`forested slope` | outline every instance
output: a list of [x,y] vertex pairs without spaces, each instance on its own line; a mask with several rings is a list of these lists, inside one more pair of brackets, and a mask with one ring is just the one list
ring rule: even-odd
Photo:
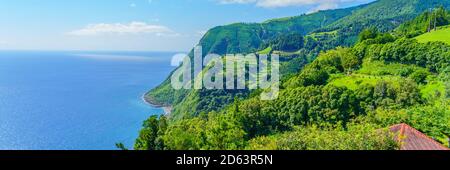
[[[380,14],[386,5],[394,5],[387,1],[381,0],[357,9],[352,15],[343,18],[339,24],[330,25],[330,30],[317,30],[305,35],[295,32],[278,36],[264,43],[257,53],[267,54],[276,53],[281,55],[285,70],[282,83],[282,88],[278,100],[268,101],[260,101],[258,95],[261,91],[250,91],[190,90],[173,92],[170,88],[170,84],[164,85],[149,93],[149,98],[160,95],[166,99],[171,99],[165,104],[175,104],[175,113],[168,118],[151,117],[146,123],[134,148],[139,149],[298,149],[302,150],[327,149],[367,149],[384,150],[397,149],[398,145],[385,129],[389,126],[400,123],[407,123],[444,144],[450,131],[450,45],[444,43],[445,39],[429,41],[416,41],[421,37],[435,32],[424,34],[432,28],[446,28],[450,17],[449,13],[442,7],[429,12],[415,14],[417,10],[424,10],[438,1],[410,1],[394,0],[406,9],[399,13],[405,20],[397,20],[399,16],[392,14],[379,17],[381,24],[388,18],[396,18],[396,26],[380,27],[376,24],[366,26],[353,38],[356,45],[339,47],[339,43],[327,46],[323,45],[348,35],[336,29],[339,25],[348,27],[352,17],[358,21],[358,15],[374,19],[378,18],[368,14]],[[430,24],[433,16],[436,23]],[[445,5],[449,1],[439,1]]]
[[[203,37],[199,43],[203,48],[203,53],[216,53],[220,54],[233,53],[246,53],[262,51],[268,53],[278,52],[281,56],[282,63],[281,72],[284,80],[288,79],[303,68],[304,65],[314,60],[321,51],[332,49],[339,46],[351,46],[356,43],[358,34],[365,28],[374,28],[383,32],[391,31],[401,24],[419,15],[431,7],[442,5],[445,7],[450,7],[450,2],[446,0],[380,0],[369,4],[351,8],[343,9],[322,11],[311,14],[272,20],[258,24],[252,24],[240,23],[217,27],[212,29]],[[251,95],[251,91],[247,90],[173,90],[170,84],[170,79],[168,79],[159,86],[151,91],[146,95],[146,99],[151,102],[156,104],[173,106],[173,116],[177,118],[197,116],[202,113],[218,110],[231,103],[237,98],[243,99]],[[301,44],[295,49],[290,49],[286,51],[273,49],[276,40],[285,35],[296,35],[304,37],[293,43]]]

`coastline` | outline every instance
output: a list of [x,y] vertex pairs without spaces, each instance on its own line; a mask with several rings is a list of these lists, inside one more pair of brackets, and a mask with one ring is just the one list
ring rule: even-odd
[[146,94],[142,95],[142,97],[141,97],[144,102],[153,107],[158,108],[162,108],[164,112],[164,115],[168,117],[171,115],[173,107],[169,105],[166,105],[155,102],[147,98],[146,96],[147,92]]

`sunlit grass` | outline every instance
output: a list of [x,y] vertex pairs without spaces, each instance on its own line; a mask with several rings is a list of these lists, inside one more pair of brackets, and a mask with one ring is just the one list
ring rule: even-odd
[[359,87],[364,86],[374,86],[379,82],[384,81],[392,83],[396,86],[399,86],[399,80],[402,78],[398,76],[376,76],[360,74],[347,75],[341,74],[335,74],[337,75],[332,75],[332,77],[329,83],[329,85],[333,85],[339,87],[347,87],[348,89],[355,90]]
[[444,97],[445,95],[445,85],[443,82],[439,81],[431,81],[431,82],[427,84],[420,87],[421,93],[423,98],[431,99],[435,97]]
[[446,44],[450,44],[450,27],[440,28],[439,30],[424,34],[420,36],[416,37],[417,40],[422,43],[438,41],[448,43]]

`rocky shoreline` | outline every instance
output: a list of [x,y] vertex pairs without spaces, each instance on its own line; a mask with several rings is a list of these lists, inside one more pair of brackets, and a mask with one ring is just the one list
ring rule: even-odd
[[163,104],[156,102],[150,98],[146,97],[146,95],[145,93],[142,97],[142,100],[146,103],[152,106],[152,107],[161,108],[164,110],[164,114],[167,116],[169,116],[172,112],[173,107],[169,105]]

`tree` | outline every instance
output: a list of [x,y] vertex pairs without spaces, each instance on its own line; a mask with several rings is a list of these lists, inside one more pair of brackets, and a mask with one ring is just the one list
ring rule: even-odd
[[123,143],[116,143],[115,145],[117,146],[115,147],[121,150],[128,150]]
[[420,84],[424,84],[426,80],[430,73],[428,71],[420,70],[416,70],[416,71],[412,73],[409,77],[417,83]]
[[399,82],[401,85],[399,89],[396,93],[396,102],[398,106],[405,107],[412,106],[416,104],[421,103],[422,99],[421,100],[421,95],[416,83],[410,80],[405,80]]
[[144,128],[140,131],[138,139],[136,140],[134,148],[137,150],[154,150],[156,149],[155,144],[155,142],[158,137],[159,121],[157,117],[158,116],[151,116],[150,118],[145,121],[144,122],[143,126]]
[[212,115],[207,123],[205,133],[206,138],[208,145],[203,149],[214,150],[234,150],[241,149],[245,147],[245,133],[240,122],[237,121],[236,113],[230,112],[232,113],[220,114],[216,114]]
[[198,150],[205,149],[209,147],[209,145],[206,141],[206,135],[205,137],[206,129],[206,125],[207,121],[199,118],[194,118],[190,119],[186,119],[180,120],[170,125],[162,139],[165,141],[165,149],[170,150]]
[[272,49],[280,51],[296,51],[304,47],[304,39],[302,35],[296,33],[292,33],[290,34],[280,36],[271,42],[272,46]]
[[346,49],[342,49],[341,52],[341,59],[342,65],[346,72],[349,73],[350,73],[355,70],[359,67],[361,62],[360,62],[359,58],[350,51],[351,50]]
[[386,81],[379,81],[375,86],[373,95],[373,99],[375,103],[376,107],[392,107],[395,101],[396,97],[396,93],[395,89],[391,83]]
[[377,29],[375,28],[367,28],[369,29],[365,29],[360,33],[358,38],[358,42],[363,42],[364,40],[373,39],[377,37],[379,33]]
[[162,115],[159,119],[158,125],[158,129],[157,138],[155,140],[155,150],[164,150],[165,148],[164,140],[163,137],[168,127],[167,119],[166,116]]
[[157,137],[156,133],[153,129],[147,128],[145,128],[140,131],[139,136],[135,143],[135,147],[134,145],[135,150],[155,150],[155,141]]

